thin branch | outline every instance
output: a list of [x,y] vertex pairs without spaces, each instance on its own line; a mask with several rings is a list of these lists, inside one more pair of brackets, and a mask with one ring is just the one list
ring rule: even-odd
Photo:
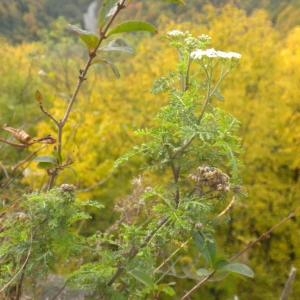
[[[235,260],[241,256],[243,254],[252,248],[261,241],[269,238],[271,233],[286,222],[295,217],[296,216],[295,212],[291,213],[286,217],[284,218],[279,222],[277,223],[268,230],[261,235],[255,240],[251,242],[243,249],[239,252],[233,256],[231,257],[229,261],[231,262]],[[199,282],[180,299],[183,300],[187,299],[213,276],[217,270],[215,269],[209,274],[205,277]]]
[[[201,122],[203,117],[209,103],[209,101],[219,87],[223,79],[226,77],[229,72],[229,71],[224,72],[222,69],[221,75],[218,81],[215,86],[211,91],[210,88],[210,84],[208,84],[207,93],[204,102],[198,121],[198,126]],[[185,151],[193,141],[196,138],[197,134],[195,133],[176,151],[175,151],[172,157],[172,158],[176,158],[177,156]],[[208,82],[209,80],[209,76],[207,72],[206,72],[208,77]]]
[[125,269],[125,264],[129,263],[133,258],[135,258],[138,253],[149,244],[158,231],[163,227],[170,221],[170,217],[163,217],[157,225],[145,238],[143,242],[139,247],[134,246],[133,245],[126,255],[126,261],[120,265],[118,267],[115,273],[109,281],[108,280],[107,286],[111,286],[116,280],[118,278],[122,275]]
[[14,180],[15,178],[14,176],[17,170],[18,169],[25,164],[30,162],[38,153],[40,151],[46,147],[46,145],[45,145],[41,147],[41,148],[36,151],[32,153],[23,160],[19,162],[12,168],[12,173],[11,171],[12,177],[7,180],[7,181],[0,185],[1,188],[5,188],[9,186]]
[[190,83],[190,74],[191,60],[189,55],[188,61],[186,73],[185,77],[184,88],[184,92],[185,92],[189,89]]
[[16,279],[19,275],[26,267],[30,257],[32,249],[32,240],[33,238],[31,233],[31,235],[30,246],[25,260],[21,267],[20,268],[10,280],[1,288],[0,293],[4,292]]
[[289,296],[291,293],[294,281],[295,281],[297,269],[296,268],[292,266],[290,271],[289,276],[286,282],[280,298],[280,300],[288,300]]
[[288,221],[294,218],[295,218],[296,214],[293,212],[288,215],[288,216],[284,218],[279,222],[277,223],[267,231],[265,232],[261,235],[255,240],[251,242],[243,249],[238,253],[231,257],[230,261],[234,261],[250,249],[263,240],[265,240],[269,238],[271,233],[279,227]]
[[89,58],[86,64],[79,77],[78,83],[72,96],[64,116],[60,124],[63,128],[68,119],[74,103],[77,97],[77,95],[82,84],[86,79],[85,77],[91,65],[93,60],[96,56],[96,53],[98,49],[102,43],[106,38],[106,35],[110,27],[121,10],[125,8],[125,4],[126,0],[122,0],[117,6],[117,8],[110,20],[105,27],[101,33],[100,31],[100,38],[98,43],[94,50],[90,53]]
[[87,188],[77,189],[77,193],[80,193],[89,192],[97,188],[98,188],[103,185],[113,176],[113,172],[108,175],[108,176],[103,179],[92,185]]
[[59,122],[55,119],[53,115],[46,110],[45,109],[43,106],[42,101],[37,101],[39,102],[39,106],[42,112],[50,119],[58,126],[59,124]]
[[218,214],[216,218],[217,219],[223,216],[224,215],[231,209],[235,202],[235,196],[233,196],[231,201],[230,202],[223,211]]
[[4,165],[0,162],[0,166],[3,171],[4,174],[7,179],[10,179],[10,177]]
[[51,298],[51,300],[56,300],[65,289],[68,283],[68,281],[67,279],[63,285],[59,290],[54,296],[54,297]]
[[216,270],[214,270],[205,277],[200,281],[191,289],[180,299],[182,300],[189,299],[189,298],[194,292],[198,290],[200,286],[201,286],[206,282],[215,274]]
[[[104,40],[107,38],[106,35],[110,27],[121,10],[125,8],[125,4],[126,0],[123,0],[117,4],[117,8],[113,15],[99,35],[99,41],[97,45],[94,50],[89,53],[89,58],[84,68],[80,71],[80,75],[79,75],[77,84],[69,102],[64,115],[61,121],[56,124],[58,129],[58,139],[57,154],[60,161],[62,156],[62,145],[63,131],[64,127],[68,120],[74,104],[77,98],[79,92],[83,83],[86,79],[86,76],[91,66],[93,61],[96,56],[96,52]],[[52,173],[48,182],[47,186],[47,190],[51,189],[54,185],[60,169],[55,169]]]
[[0,138],[0,142],[2,142],[11,146],[24,149],[25,148],[26,148],[30,145],[28,144],[20,144],[8,141],[4,139]]
[[32,153],[23,160],[19,162],[13,167],[12,171],[13,175],[17,170],[19,168],[26,163],[31,161],[38,153],[39,152],[45,148],[47,146],[45,145],[43,146],[39,149]]
[[[177,253],[189,243],[192,239],[192,237],[190,237],[183,243],[173,252],[152,272],[155,273],[156,273],[172,259]],[[234,195],[232,199],[230,202],[223,211],[219,213],[215,219],[217,219],[223,216],[230,210],[233,205],[235,201],[235,197]]]
[[183,243],[167,258],[152,272],[155,273],[156,273],[170,261],[177,253],[189,243],[192,239],[192,237],[189,238]]

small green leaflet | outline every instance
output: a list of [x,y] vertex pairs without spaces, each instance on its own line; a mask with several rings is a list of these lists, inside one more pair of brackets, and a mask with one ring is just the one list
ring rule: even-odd
[[128,273],[132,276],[137,280],[143,284],[148,287],[153,285],[152,277],[143,270],[139,269],[134,269],[128,272]]
[[37,157],[33,160],[36,162],[38,162],[38,167],[41,168],[47,169],[52,167],[56,165],[57,164],[57,160],[54,157],[50,156],[39,156],[41,157]]
[[203,268],[201,268],[196,271],[196,272],[198,276],[203,277],[209,276],[212,272],[213,271],[208,271],[210,270]]
[[68,27],[70,30],[78,35],[79,35],[80,39],[85,43],[89,51],[96,49],[99,43],[99,37],[97,36],[93,33],[82,29],[74,25],[69,25]]
[[232,273],[236,273],[244,276],[252,278],[254,277],[254,273],[252,269],[248,266],[244,264],[240,263],[230,263],[221,267],[220,270],[224,270]]
[[99,47],[99,51],[110,52],[123,52],[127,53],[132,54],[134,53],[134,49],[127,44],[124,40],[120,39],[116,39],[112,41],[108,43],[109,44],[100,48]]
[[116,27],[109,31],[107,36],[110,36],[114,34],[125,33],[137,32],[142,31],[152,33],[157,33],[157,29],[151,24],[146,22],[140,21],[127,21],[116,26]]
[[216,245],[214,240],[210,239],[206,239],[204,235],[198,232],[194,232],[193,237],[194,235],[194,240],[197,247],[200,251],[202,255],[206,261],[210,266],[214,266],[214,265],[216,261]]

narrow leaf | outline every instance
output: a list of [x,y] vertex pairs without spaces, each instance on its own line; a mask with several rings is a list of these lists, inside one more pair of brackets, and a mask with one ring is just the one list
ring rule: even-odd
[[134,52],[134,49],[127,44],[123,39],[117,38],[119,39],[112,40],[109,44],[105,46],[100,48],[99,50],[102,51],[109,52],[113,51],[120,52],[125,52],[131,54],[135,53]]
[[98,46],[99,42],[99,37],[97,36],[93,33],[82,29],[74,25],[69,25],[69,29],[73,32],[79,35],[80,39],[86,44],[87,48],[91,51],[95,49]]
[[104,59],[102,59],[98,58],[94,60],[93,64],[102,64],[100,63],[108,65],[111,69],[116,77],[119,78],[120,78],[120,73],[118,69],[111,61]]
[[134,277],[137,280],[142,283],[146,286],[148,287],[153,285],[153,282],[151,276],[145,272],[139,269],[135,269],[128,272],[128,273]]
[[152,33],[156,33],[157,31],[155,27],[151,24],[146,22],[140,21],[127,21],[129,22],[125,22],[118,25],[116,27],[109,31],[108,36],[115,34],[124,33],[138,32],[141,31]]
[[52,167],[56,165],[57,163],[56,159],[54,157],[48,156],[39,156],[41,157],[37,157],[33,160],[36,162],[38,162],[38,167],[40,168],[47,169]]
[[230,263],[220,268],[220,270],[224,270],[228,271],[232,273],[236,273],[244,276],[252,278],[254,277],[254,273],[252,269],[248,266],[244,264],[238,263]]
[[132,54],[134,53],[133,49],[130,47],[111,46],[105,46],[98,50],[101,50],[99,51],[110,52],[123,52],[127,53]]
[[211,270],[210,272],[209,270],[204,268],[201,268],[196,271],[196,272],[198,276],[203,277],[201,276],[205,277],[210,275],[211,274]]
[[35,95],[36,100],[40,103],[43,101],[43,97],[41,92],[38,90],[36,90]]
[[197,232],[195,233],[194,234],[194,238],[196,245],[200,251],[207,263],[211,266],[213,266],[216,258],[216,245],[214,241],[209,239],[206,239],[201,233]]

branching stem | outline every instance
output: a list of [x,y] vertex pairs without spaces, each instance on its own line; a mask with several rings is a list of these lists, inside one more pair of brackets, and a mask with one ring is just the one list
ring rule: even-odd
[[52,171],[47,186],[47,190],[50,190],[54,185],[61,168],[60,167],[62,164],[63,134],[64,128],[69,119],[71,112],[83,83],[87,79],[86,77],[95,57],[97,56],[97,51],[101,45],[103,41],[107,38],[107,34],[109,29],[113,23],[120,11],[125,8],[125,4],[126,0],[123,0],[119,2],[116,10],[104,28],[100,31],[99,36],[99,41],[97,45],[94,50],[89,53],[89,58],[84,67],[80,72],[77,84],[72,95],[62,120],[58,121],[51,115],[44,111],[43,112],[51,118],[57,126],[58,135],[57,148],[57,155],[59,162],[59,166]]
[[126,264],[128,264],[131,260],[135,258],[137,254],[149,244],[158,231],[169,223],[170,219],[169,217],[163,217],[159,222],[155,228],[146,236],[144,240],[140,246],[132,246],[126,255],[126,261],[120,264],[117,269],[115,273],[112,277],[107,284],[107,286],[111,286],[123,273],[125,270]]

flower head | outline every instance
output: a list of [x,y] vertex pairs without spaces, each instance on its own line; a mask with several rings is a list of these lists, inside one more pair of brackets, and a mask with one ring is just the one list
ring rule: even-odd
[[170,30],[167,34],[168,36],[173,37],[180,37],[185,35],[185,33],[179,30],[172,30],[171,32]]
[[192,52],[191,54],[191,58],[195,60],[200,60],[205,56],[211,58],[233,59],[240,59],[242,55],[236,52],[229,52],[219,51],[212,48],[210,49],[204,50],[198,49]]
[[198,36],[199,41],[207,43],[211,42],[211,38],[212,39],[209,35],[204,34],[200,34],[202,35]]

